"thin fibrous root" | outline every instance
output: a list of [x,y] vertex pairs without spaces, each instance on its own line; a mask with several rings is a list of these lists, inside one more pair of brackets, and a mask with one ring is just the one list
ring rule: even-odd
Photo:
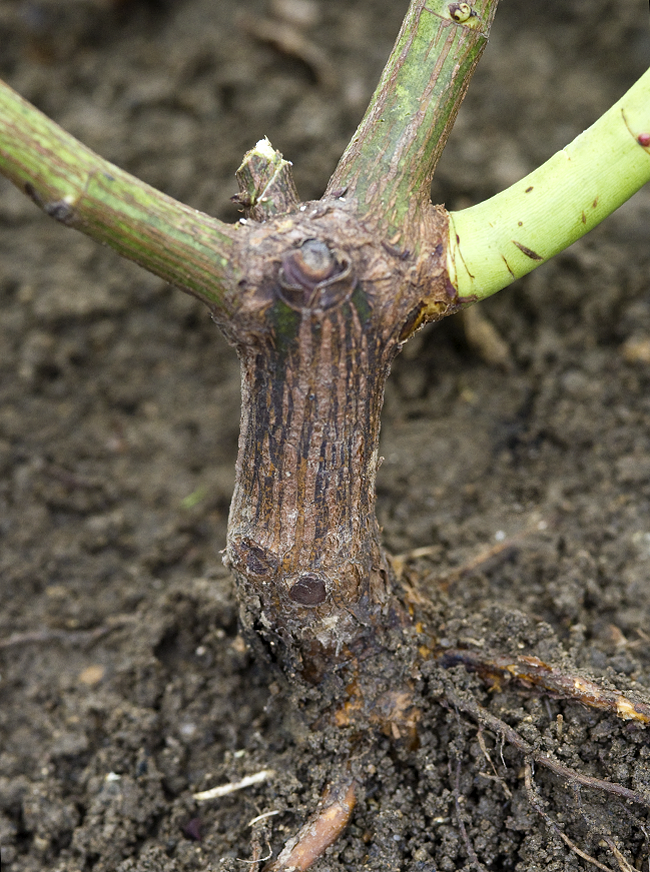
[[244,777],[236,782],[226,783],[204,791],[198,792],[193,794],[193,799],[198,802],[203,802],[219,798],[248,787],[267,781],[275,775],[275,771],[271,769],[266,769]]
[[603,840],[607,845],[614,856],[622,872],[635,872],[634,868],[626,858],[622,854],[610,836],[603,836]]
[[312,866],[339,837],[349,822],[361,785],[347,772],[338,780],[329,785],[312,817],[286,845],[276,860],[265,868],[264,872],[304,872]]
[[563,832],[559,826],[544,809],[535,789],[532,772],[532,767],[530,761],[526,760],[524,767],[524,778],[526,791],[528,799],[532,807],[543,819],[547,825],[567,846],[572,852],[587,862],[606,872],[611,872],[610,868],[582,850]]
[[[460,831],[470,863],[479,872],[486,872],[485,867],[480,862],[468,834],[463,817],[461,806],[460,776],[462,761],[460,752],[457,751],[456,758],[456,768],[454,780],[453,793],[457,825]],[[450,756],[448,767],[450,776],[452,775],[452,760]]]
[[571,783],[580,785],[608,793],[641,805],[650,809],[650,798],[614,782],[606,781],[582,774],[562,764],[549,754],[537,750],[523,738],[516,730],[500,719],[490,713],[471,698],[465,698],[457,693],[450,687],[446,687],[443,695],[439,698],[441,703],[445,703],[468,715],[477,722],[498,735],[502,735],[507,742],[538,765],[547,769]]
[[116,615],[108,619],[107,623],[88,630],[66,630],[55,628],[42,628],[37,630],[14,633],[7,638],[0,638],[0,650],[18,646],[38,644],[47,644],[58,642],[89,648],[106,635],[123,626],[137,623],[137,615]]
[[596,683],[579,675],[566,672],[533,656],[498,656],[472,649],[448,649],[441,653],[440,659],[443,666],[462,664],[468,669],[484,675],[498,683],[504,679],[517,681],[528,686],[534,686],[556,696],[580,702],[584,705],[609,712],[624,720],[632,720],[645,725],[650,724],[650,704],[632,700],[619,691],[602,688]]

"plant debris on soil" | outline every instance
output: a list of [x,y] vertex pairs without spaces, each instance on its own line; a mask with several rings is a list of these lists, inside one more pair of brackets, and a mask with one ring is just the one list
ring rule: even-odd
[[[242,862],[275,853],[303,823],[346,753],[346,730],[310,731],[274,667],[254,660],[239,635],[231,578],[221,565],[238,432],[239,380],[236,358],[200,304],[45,217],[7,182],[0,181],[0,843],[2,872],[182,872],[255,868]],[[396,362],[386,395],[378,501],[385,541],[401,571],[431,602],[448,647],[540,658],[641,701],[650,696],[650,198],[647,187],[587,238],[479,308],[492,346],[456,317],[419,333]],[[18,91],[96,151],[176,198],[226,220],[236,220],[234,173],[245,151],[264,135],[294,163],[301,197],[318,197],[365,107],[408,4],[378,0],[247,2],[187,0],[172,3],[6,0],[0,9],[0,74]],[[421,714],[415,744],[379,734],[360,763],[367,786],[344,835],[313,868],[318,872],[445,872],[473,868],[528,872],[584,869],[649,870],[650,730],[582,704],[431,661],[423,663],[415,690]],[[650,35],[643,0],[509,0],[499,9],[491,38],[434,181],[433,199],[455,210],[489,196],[531,170],[596,119],[648,66]],[[591,778],[614,782],[648,800],[645,806],[558,777],[466,713],[476,703],[515,730],[528,746]],[[228,783],[240,789],[203,801],[196,794]],[[439,705],[445,687],[458,705]]]

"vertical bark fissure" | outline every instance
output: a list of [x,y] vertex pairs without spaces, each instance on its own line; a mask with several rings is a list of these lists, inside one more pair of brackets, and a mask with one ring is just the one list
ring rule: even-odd
[[377,578],[377,568],[384,569],[375,517],[375,484],[380,411],[391,354],[378,332],[368,335],[354,305],[349,302],[327,311],[303,311],[296,338],[289,352],[274,345],[272,337],[253,353],[241,348],[242,394],[247,409],[242,415],[237,483],[231,509],[228,556],[249,603],[251,595],[259,599],[255,621],[275,634],[302,637],[308,650],[315,643],[330,654],[343,649],[356,636],[364,608],[382,600],[384,577]]
[[[307,214],[281,217],[254,228],[239,257],[248,263],[255,253],[261,266],[241,288],[242,305],[230,330],[242,366],[242,414],[236,482],[230,513],[226,559],[238,582],[242,622],[253,640],[260,635],[278,656],[286,673],[300,671],[314,680],[385,645],[399,617],[395,583],[380,544],[380,531],[375,515],[375,493],[381,408],[390,365],[404,338],[422,321],[438,317],[456,304],[442,270],[432,270],[431,260],[444,258],[445,214],[433,208],[426,213],[426,239],[433,239],[433,248],[406,254],[382,243],[382,237],[333,201],[309,206]],[[419,287],[425,266],[424,288]]]

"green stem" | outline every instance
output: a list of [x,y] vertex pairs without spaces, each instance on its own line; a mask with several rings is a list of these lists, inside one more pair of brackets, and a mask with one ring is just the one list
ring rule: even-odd
[[412,0],[396,42],[368,109],[328,185],[327,195],[354,197],[360,213],[369,215],[390,236],[405,229],[407,216],[425,207],[429,202],[432,177],[477,63],[485,46],[498,0],[476,0],[472,3],[460,3],[449,0]]
[[593,125],[539,168],[511,187],[486,201],[459,212],[450,213],[450,236],[448,252],[448,268],[451,280],[461,297],[482,299],[500,290],[563,250],[594,227],[629,198],[650,179],[650,69],[626,94]]
[[0,170],[21,190],[29,195],[47,214],[105,244],[167,281],[200,298],[218,312],[228,316],[235,304],[231,296],[237,281],[231,265],[236,229],[174,200],[101,158],[24,100],[4,83],[0,81]]

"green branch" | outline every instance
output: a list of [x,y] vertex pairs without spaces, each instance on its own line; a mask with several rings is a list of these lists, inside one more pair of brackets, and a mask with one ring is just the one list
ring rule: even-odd
[[231,259],[236,229],[170,198],[96,155],[23,99],[4,83],[0,81],[0,169],[18,188],[29,195],[48,215],[115,249],[118,253],[201,299],[213,308],[227,315],[235,303],[230,297],[236,282]]
[[486,201],[459,212],[450,212],[450,236],[448,252],[448,268],[451,280],[461,297],[482,299],[500,290],[563,250],[598,224],[650,180],[650,69],[628,92],[593,125],[539,168],[511,187]]
[[[0,82],[0,170],[50,216],[91,236],[154,273],[205,301],[226,320],[237,309],[235,241],[241,231],[169,198],[93,153]],[[487,38],[498,0],[478,0],[473,4],[449,0],[412,0],[401,30],[369,108],[330,181],[326,195],[352,198],[360,214],[394,242],[417,248],[433,172]],[[447,265],[449,275],[461,298],[480,299],[498,291],[568,246],[607,216],[650,179],[650,71],[596,123],[532,174],[489,200],[461,212],[451,213]],[[258,149],[251,151],[239,172],[242,202],[257,221],[296,207],[297,202],[287,162]]]
[[485,45],[498,0],[477,0],[473,4],[440,0],[412,0],[394,47],[368,109],[328,185],[327,194],[334,196],[343,192],[357,201],[359,212],[367,214],[390,235],[405,229],[407,215],[416,213],[429,203],[430,189],[434,171]]

